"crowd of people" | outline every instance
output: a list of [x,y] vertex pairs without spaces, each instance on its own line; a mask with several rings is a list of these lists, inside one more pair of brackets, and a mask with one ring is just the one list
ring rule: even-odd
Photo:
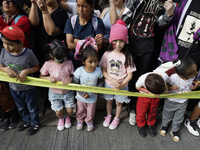
[[[145,127],[148,127],[150,136],[154,137],[158,134],[155,128],[156,116],[161,99],[157,97],[161,94],[168,93],[178,93],[187,92],[199,88],[199,83],[196,79],[200,65],[199,57],[200,57],[199,45],[200,35],[200,11],[197,6],[200,6],[200,0],[108,0],[79,0],[67,2],[66,0],[31,0],[31,5],[25,4],[29,7],[30,12],[24,11],[24,0],[2,0],[2,14],[0,17],[1,49],[0,60],[0,71],[6,72],[9,77],[24,82],[27,76],[32,76],[48,80],[52,83],[60,81],[65,85],[72,83],[84,85],[110,88],[120,90],[124,90],[149,94],[153,94],[155,98],[145,97],[134,97],[106,94],[99,95],[106,100],[106,109],[107,115],[102,125],[112,130],[117,128],[120,122],[120,116],[124,104],[130,103],[130,111],[129,122],[131,126],[137,124],[139,135],[143,137],[147,136]],[[37,132],[40,126],[39,110],[37,103],[37,88],[33,86],[8,82],[1,82],[0,90],[1,124],[0,131],[5,131],[17,127],[20,132],[28,128],[28,134],[31,135]],[[76,110],[77,130],[83,130],[84,121],[87,125],[87,131],[91,132],[95,129],[93,123],[95,113],[97,98],[97,93],[77,91],[49,88],[48,97],[52,109],[58,118],[57,130],[61,131],[72,126],[70,117],[76,105]],[[172,121],[172,127],[170,133],[174,142],[179,142],[180,138],[179,133],[180,125],[184,120],[184,116],[188,103],[188,99],[184,98],[166,98],[164,102],[162,117],[162,125],[159,132],[164,137],[168,130],[170,122]],[[196,136],[200,136],[196,126],[200,127],[200,101],[195,107],[191,115],[184,123],[189,132]],[[167,64],[169,69],[164,71],[157,68],[159,64],[164,62]],[[114,118],[112,116],[112,110],[114,102],[116,105],[116,112]],[[20,115],[23,121],[18,127]],[[66,115],[62,112],[65,107]]]

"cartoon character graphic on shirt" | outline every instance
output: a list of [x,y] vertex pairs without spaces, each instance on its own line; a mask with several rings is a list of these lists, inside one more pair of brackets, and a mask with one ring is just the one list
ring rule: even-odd
[[111,67],[110,71],[111,70],[110,74],[113,74],[117,76],[120,75],[118,73],[121,67],[122,63],[120,60],[117,60],[116,63],[114,59],[113,59],[111,60],[110,61],[110,69]]
[[67,73],[62,71],[62,70],[55,70],[54,73],[53,71],[51,75],[57,80],[60,81],[64,81],[65,79],[64,73]]
[[7,67],[13,70],[18,73],[19,73],[24,69],[19,65],[17,65],[10,63]]

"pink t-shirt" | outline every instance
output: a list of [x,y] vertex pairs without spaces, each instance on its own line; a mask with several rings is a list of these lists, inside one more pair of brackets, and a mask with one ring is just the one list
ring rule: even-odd
[[[130,66],[126,68],[124,64],[125,62],[125,55],[122,53],[117,53],[113,51],[106,51],[102,57],[100,62],[100,66],[101,65],[107,69],[107,72],[110,77],[116,80],[121,84],[125,78],[126,78],[128,73],[134,72],[137,69],[134,67],[130,67]],[[114,87],[109,80],[105,79],[106,84],[113,88],[115,88]],[[125,87],[127,86],[126,84]]]
[[[46,61],[40,70],[41,74],[47,76],[45,75],[49,75],[59,81],[64,81],[65,79],[70,77],[70,75],[72,75],[74,71],[74,68],[72,62],[70,60],[66,60],[63,64],[58,64],[53,61],[54,60],[48,60],[50,61]],[[60,94],[64,94],[68,92],[69,90],[58,89],[54,88],[49,88],[54,92]]]

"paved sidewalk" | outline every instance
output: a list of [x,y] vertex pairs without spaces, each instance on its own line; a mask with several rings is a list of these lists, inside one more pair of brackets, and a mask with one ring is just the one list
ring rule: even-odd
[[[64,131],[58,131],[56,126],[58,120],[56,117],[54,112],[47,106],[45,115],[42,115],[43,105],[46,93],[42,91],[43,92],[38,93],[38,103],[40,107],[41,128],[39,130],[36,134],[31,136],[27,135],[27,130],[20,132],[16,129],[12,129],[5,132],[0,132],[0,150],[200,150],[200,137],[195,137],[188,133],[185,127],[181,124],[180,135],[180,142],[178,143],[174,142],[169,132],[169,130],[165,137],[164,137],[159,134],[155,137],[149,137],[149,132],[146,138],[140,137],[137,130],[137,126],[131,126],[128,122],[128,110],[124,111],[121,116],[121,122],[119,126],[116,130],[111,130],[107,128],[103,127],[102,123],[106,114],[106,110],[100,110],[96,111],[94,123],[95,129],[93,132],[87,132],[85,124],[83,131],[76,131],[76,119],[72,117],[72,122],[73,126],[69,129],[65,129]],[[161,123],[161,110],[157,116],[156,128],[158,133]]]

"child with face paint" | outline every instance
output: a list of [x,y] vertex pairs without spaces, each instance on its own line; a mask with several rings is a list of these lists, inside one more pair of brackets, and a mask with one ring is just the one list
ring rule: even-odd
[[[54,40],[49,44],[46,46],[47,50],[49,54],[49,59],[45,62],[40,71],[40,78],[49,80],[50,82],[54,83],[58,81],[62,81],[63,85],[65,85],[69,83],[71,83],[74,70],[74,69],[73,65],[71,61],[67,59],[67,49],[64,43],[59,40]],[[53,111],[55,111],[56,115],[59,119],[58,123],[57,128],[60,131],[65,129],[63,128],[70,128],[71,124],[70,117],[72,113],[74,105],[74,91],[65,90],[61,89],[49,88],[49,99],[51,103],[51,107]],[[66,115],[64,118],[63,111],[63,107],[67,108],[66,109]]]
[[[133,59],[130,53],[126,47],[126,44],[128,40],[128,30],[124,21],[122,20],[118,20],[111,28],[109,42],[111,43],[111,47],[104,54],[101,59],[100,64],[102,67],[102,71],[105,78],[105,87],[108,88],[112,88],[120,90],[128,90],[128,83],[131,79],[132,78],[132,74],[136,69],[134,64]],[[112,130],[116,129],[120,121],[120,115],[122,111],[123,105],[122,105],[125,101],[125,103],[129,103],[130,101],[127,96],[113,95],[104,94],[101,96],[107,100],[107,115],[103,124],[104,127],[108,127]],[[116,114],[114,119],[111,124],[110,124],[112,116],[111,115],[113,100],[115,99],[116,101]]]

